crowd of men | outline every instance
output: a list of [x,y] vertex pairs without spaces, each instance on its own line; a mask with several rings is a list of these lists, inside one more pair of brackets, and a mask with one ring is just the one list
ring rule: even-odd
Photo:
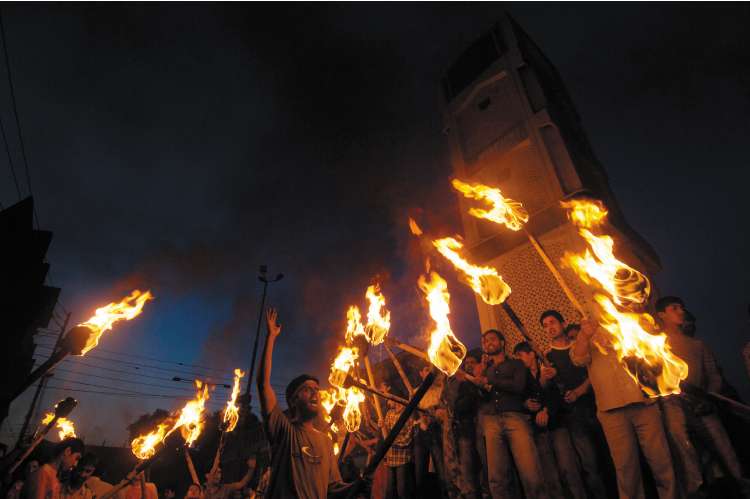
[[[725,383],[711,350],[695,336],[695,322],[679,297],[663,297],[656,304],[656,315],[673,352],[687,363],[690,370],[681,394],[649,398],[614,353],[611,335],[591,321],[568,325],[559,311],[549,309],[540,315],[540,326],[549,337],[549,349],[542,353],[526,341],[508,348],[504,334],[494,329],[483,332],[480,352],[468,352],[460,371],[452,378],[442,377],[432,386],[407,424],[402,428],[374,477],[359,476],[364,464],[356,461],[357,448],[368,460],[379,440],[393,428],[405,406],[390,400],[380,428],[362,426],[344,449],[339,472],[331,443],[315,425],[319,400],[317,379],[303,374],[289,385],[286,395],[289,411],[282,412],[269,385],[273,347],[281,331],[275,311],[268,315],[269,334],[258,380],[263,411],[274,456],[269,497],[325,497],[357,493],[375,498],[447,497],[476,498],[646,498],[748,497],[748,481],[715,404],[705,394],[723,392]],[[419,373],[424,379],[431,370],[428,365]]]
[[[386,498],[550,498],[595,499],[737,497],[749,497],[743,468],[716,406],[705,394],[722,392],[726,386],[712,352],[695,336],[694,320],[678,297],[663,297],[656,304],[656,314],[673,352],[687,363],[690,369],[681,394],[648,398],[613,351],[611,336],[591,321],[569,325],[556,309],[543,312],[539,325],[549,337],[549,349],[543,353],[527,341],[509,347],[502,332],[491,328],[482,334],[481,351],[470,351],[454,377],[439,376],[395,439],[374,475],[361,475],[377,446],[396,424],[405,406],[394,399],[387,402],[378,426],[374,417],[366,417],[359,431],[351,434],[339,456],[322,422],[318,379],[302,374],[290,382],[285,393],[288,409],[282,411],[270,382],[274,346],[281,332],[275,309],[267,312],[268,331],[257,380],[270,458],[261,469],[255,459],[249,459],[247,473],[237,482],[223,483],[220,468],[206,474],[206,481],[188,486],[185,499],[221,499],[359,497]],[[59,443],[46,463],[30,458],[14,477],[6,477],[7,499],[142,499],[175,498],[175,491],[167,487],[160,490],[142,474],[128,476],[118,491],[99,477],[97,457],[85,451],[83,441],[72,437]],[[432,368],[426,364],[419,374],[424,380]],[[378,388],[388,393],[392,388],[385,382]]]

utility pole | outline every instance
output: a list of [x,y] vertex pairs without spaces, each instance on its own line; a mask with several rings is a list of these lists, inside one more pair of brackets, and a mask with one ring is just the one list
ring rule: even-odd
[[262,321],[263,318],[268,285],[279,281],[284,277],[282,273],[277,274],[275,278],[270,281],[267,277],[267,266],[262,264],[259,268],[259,273],[258,278],[263,284],[263,290],[257,325],[256,329],[256,333],[252,355],[251,365],[246,390],[247,405],[249,408],[251,401],[251,390],[254,371]]
[[[33,416],[37,407],[37,403],[43,398],[43,392],[49,378],[53,376],[51,373],[44,376],[39,382],[37,388],[26,415],[18,437],[16,447],[20,448]],[[72,313],[68,312],[58,335],[53,351],[53,353],[58,349],[62,340]]]

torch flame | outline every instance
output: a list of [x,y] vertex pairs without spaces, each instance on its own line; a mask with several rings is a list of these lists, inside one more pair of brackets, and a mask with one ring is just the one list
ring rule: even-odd
[[349,371],[353,366],[358,357],[358,349],[355,347],[342,347],[331,367],[331,371],[329,377],[329,381],[331,385],[342,388]]
[[493,207],[489,210],[474,208],[469,209],[469,214],[478,218],[483,218],[505,226],[514,231],[520,230],[524,224],[528,221],[529,217],[528,213],[520,202],[504,197],[499,189],[490,187],[479,183],[469,184],[456,179],[452,179],[452,184],[455,189],[462,193],[465,197],[484,201]]
[[[59,430],[58,435],[61,441],[67,438],[76,438],[75,428],[72,421],[66,418],[61,417],[57,421],[55,425]],[[42,419],[41,424],[45,425],[51,422],[54,418],[54,413],[46,413],[45,417]]]
[[119,302],[111,303],[104,307],[98,308],[93,316],[85,322],[78,325],[90,329],[91,333],[84,348],[80,354],[83,355],[98,345],[99,340],[105,331],[112,329],[114,323],[120,320],[130,320],[137,316],[141,313],[146,301],[153,299],[153,295],[148,290],[144,294],[139,290],[134,290],[130,295]]
[[223,415],[223,422],[226,426],[226,432],[232,432],[235,428],[239,420],[239,409],[236,403],[240,390],[240,382],[242,377],[246,374],[237,367],[234,371],[234,382],[230,400],[227,402],[227,406]]
[[360,335],[367,337],[365,327],[361,322],[362,317],[358,307],[352,304],[347,311],[347,328],[345,338],[347,344],[351,344],[354,340],[355,337]]
[[429,282],[424,275],[419,277],[418,283],[420,288],[426,296],[429,306],[430,314],[435,324],[435,328],[431,333],[431,339],[428,354],[431,362],[439,369],[449,376],[453,375],[458,369],[466,353],[466,348],[455,336],[452,332],[448,316],[450,312],[449,304],[450,296],[447,289],[447,283],[437,272],[431,272]]
[[433,244],[442,255],[450,261],[458,269],[462,272],[465,281],[482,299],[486,303],[490,305],[498,305],[505,301],[511,292],[511,288],[498,273],[496,269],[491,267],[485,267],[473,265],[468,262],[460,255],[459,251],[463,248],[463,244],[454,238],[448,237],[432,241]]
[[[680,381],[687,378],[689,365],[673,353],[667,343],[667,337],[664,333],[650,334],[640,325],[644,322],[653,329],[656,323],[649,314],[639,314],[618,311],[613,302],[604,295],[596,294],[595,299],[602,309],[601,324],[604,329],[610,332],[613,338],[612,345],[620,361],[626,366],[626,370],[650,398],[680,393]],[[632,366],[627,361],[634,358],[638,359],[643,363],[639,366]],[[644,363],[647,370],[641,369]]]
[[390,329],[390,311],[384,308],[386,304],[384,296],[380,292],[379,285],[375,284],[368,287],[366,293],[366,297],[369,302],[369,307],[367,315],[367,321],[366,329],[369,333],[368,338],[372,345],[377,345],[383,342]]
[[354,432],[358,430],[360,426],[362,418],[362,414],[360,409],[360,405],[365,399],[364,393],[356,387],[351,387],[347,390],[346,397],[346,406],[343,415],[344,424],[348,432]]
[[573,223],[579,227],[579,233],[589,244],[591,251],[587,250],[581,255],[566,253],[563,258],[563,263],[571,267],[585,283],[591,284],[594,279],[607,291],[617,305],[642,304],[647,301],[651,290],[651,285],[649,280],[646,276],[614,257],[614,241],[609,235],[596,236],[588,229],[600,225],[605,220],[607,212],[600,201],[582,200],[574,200],[569,202],[561,202],[562,206],[568,209],[568,216]]
[[187,402],[181,411],[171,415],[154,430],[145,435],[138,436],[131,443],[131,450],[138,459],[148,459],[156,453],[156,446],[162,442],[174,432],[179,429],[186,445],[191,446],[201,433],[203,426],[203,419],[205,404],[210,397],[207,385],[196,379],[195,383],[197,392],[195,398]]
[[577,227],[591,229],[603,223],[607,216],[608,212],[601,201],[597,200],[581,199],[573,199],[569,201],[561,201],[561,206],[567,210],[567,215],[571,222]]
[[[652,334],[646,330],[656,331],[654,318],[645,313],[623,312],[617,308],[647,303],[651,290],[650,282],[646,276],[614,257],[614,241],[610,236],[593,234],[590,229],[600,226],[606,220],[607,212],[602,202],[587,200],[574,200],[561,203],[568,211],[568,217],[591,248],[580,254],[565,253],[563,262],[573,268],[582,281],[590,285],[595,280],[610,297],[597,293],[594,298],[600,308],[600,325],[610,333],[609,337],[612,348],[628,373],[648,396],[655,397],[680,393],[680,381],[687,377],[689,365],[672,353],[666,342],[666,334]],[[597,344],[600,350],[606,353],[606,349]]]

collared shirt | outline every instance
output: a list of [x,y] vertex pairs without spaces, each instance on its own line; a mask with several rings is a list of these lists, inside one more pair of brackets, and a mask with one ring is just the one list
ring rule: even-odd
[[[392,445],[385,455],[385,466],[394,467],[406,464],[412,461],[412,445],[415,425],[411,417],[405,424],[397,436]],[[386,414],[384,418],[385,429],[389,431],[394,427],[403,410],[391,409]]]
[[[646,397],[636,382],[618,359],[616,353],[611,346],[607,333],[598,330],[591,340],[584,340],[582,335],[579,335],[570,351],[570,356],[573,363],[578,366],[584,366],[588,368],[589,379],[594,390],[598,411],[607,411],[638,403],[651,403],[655,401]],[[577,356],[575,347],[578,341],[591,341],[588,354],[581,357]],[[593,343],[597,343],[605,349],[606,355]]]
[[503,361],[485,368],[483,374],[492,388],[489,394],[485,394],[479,409],[479,414],[490,415],[499,414],[505,412],[523,412],[524,395],[527,379],[527,370],[524,364],[517,359],[507,358]]

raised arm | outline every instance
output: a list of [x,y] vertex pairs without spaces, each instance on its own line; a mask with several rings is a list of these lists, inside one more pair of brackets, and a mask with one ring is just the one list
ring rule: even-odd
[[272,367],[272,359],[275,342],[281,331],[281,327],[277,322],[278,314],[274,308],[269,307],[266,312],[266,321],[268,333],[266,338],[257,377],[258,391],[260,396],[261,410],[264,416],[270,414],[277,405],[277,401],[275,393],[271,386],[270,379]]

